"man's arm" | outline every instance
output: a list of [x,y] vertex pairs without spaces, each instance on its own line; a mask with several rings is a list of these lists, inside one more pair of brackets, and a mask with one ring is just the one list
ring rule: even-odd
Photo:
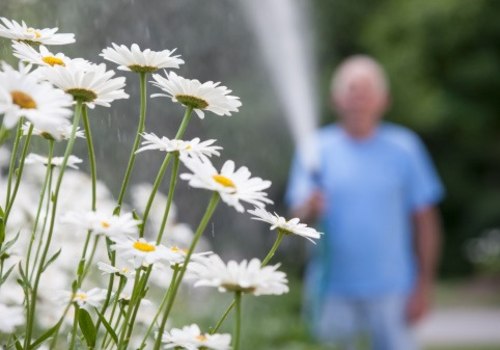
[[441,239],[441,230],[439,210],[431,205],[413,214],[414,232],[414,242],[418,271],[416,285],[414,290],[408,302],[407,311],[408,319],[410,323],[415,323],[425,315],[429,309],[431,297],[439,256]]
[[324,211],[324,197],[320,191],[316,190],[311,195],[306,202],[292,209],[290,214],[294,217],[299,218],[302,222],[312,225]]

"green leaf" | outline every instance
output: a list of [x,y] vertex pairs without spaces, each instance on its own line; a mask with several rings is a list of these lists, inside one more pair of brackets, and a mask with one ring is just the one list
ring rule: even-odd
[[23,347],[20,342],[16,335],[14,335],[14,339],[15,343],[14,342],[16,349],[17,350],[23,350]]
[[2,218],[6,215],[5,214],[2,207],[0,205],[0,218]]
[[113,211],[113,215],[119,215],[121,208],[121,206],[116,206],[114,210]]
[[85,267],[85,261],[86,261],[85,259],[81,259],[79,263],[77,271],[77,275],[79,276],[83,275],[83,274]]
[[31,286],[30,282],[25,273],[22,267],[22,263],[20,261],[18,265],[19,274],[21,278],[22,279],[18,279],[18,283],[20,282],[21,285],[26,292],[29,292],[27,291],[31,290]]
[[1,276],[0,277],[0,287],[3,284],[8,277],[12,271],[14,269],[15,265],[13,265]]
[[61,252],[61,247],[45,264],[42,269],[42,272],[46,270],[50,264],[54,262],[57,259]]
[[83,334],[87,344],[88,348],[94,348],[96,341],[96,329],[88,312],[84,309],[80,309],[78,312],[78,320],[79,326]]
[[51,328],[44,333],[36,340],[30,345],[30,350],[34,350],[35,349],[39,346],[46,340],[55,333],[60,326],[61,321],[59,321],[56,325]]
[[5,227],[3,218],[0,218],[0,244],[2,244],[5,239]]
[[109,323],[104,316],[100,312],[96,307],[95,310],[100,320],[106,329],[108,333],[111,337],[115,344],[118,344],[118,338],[115,332]]
[[[19,230],[15,237],[11,240],[8,241],[4,244],[2,246],[0,250],[0,257],[4,255],[10,247],[12,247],[19,237],[20,232]],[[3,227],[3,223],[1,222],[2,220],[0,219],[0,231]],[[0,243],[2,242],[0,239]]]

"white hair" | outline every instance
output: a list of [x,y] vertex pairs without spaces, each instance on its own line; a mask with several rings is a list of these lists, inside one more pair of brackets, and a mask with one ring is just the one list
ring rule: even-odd
[[342,91],[347,76],[356,70],[368,71],[373,74],[378,88],[385,93],[387,93],[389,89],[389,83],[385,72],[381,65],[376,60],[369,56],[365,55],[354,55],[344,60],[335,71],[332,77],[330,88],[331,93],[335,95]]

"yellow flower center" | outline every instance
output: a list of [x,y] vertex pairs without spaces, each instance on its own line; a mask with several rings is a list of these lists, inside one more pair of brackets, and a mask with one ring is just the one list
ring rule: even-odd
[[73,300],[76,301],[86,301],[88,298],[87,294],[85,293],[75,293]]
[[179,252],[186,253],[187,253],[187,249],[183,249],[176,246],[172,246],[170,249],[172,252],[177,253],[181,253]]
[[28,33],[33,34],[34,34],[36,39],[39,39],[41,37],[41,33],[33,28],[28,28],[27,31]]
[[105,221],[101,221],[101,226],[106,229],[110,227],[111,226],[109,222]]
[[225,187],[236,188],[236,187],[233,181],[227,177],[217,174],[212,177],[217,183],[218,183],[224,186]]
[[120,270],[122,274],[126,274],[130,272],[130,268],[129,270],[127,267],[122,267],[124,268],[120,268],[122,269]]
[[140,251],[150,253],[148,252],[152,252],[156,250],[156,247],[153,245],[146,242],[138,241],[137,241],[133,244],[133,248]]
[[65,66],[65,64],[62,59],[52,56],[46,56],[42,58],[42,61],[46,63],[51,66],[58,65]]
[[195,109],[204,109],[209,106],[208,102],[205,100],[201,98],[195,96],[183,94],[179,94],[175,96],[176,100],[185,105],[189,107],[191,107]]
[[11,96],[14,104],[15,104],[22,108],[27,109],[34,109],[38,106],[37,105],[33,98],[27,94],[21,91],[16,90],[12,90],[14,91],[11,91]]
[[203,334],[196,336],[196,339],[199,341],[203,342],[207,341],[208,338],[204,335]]

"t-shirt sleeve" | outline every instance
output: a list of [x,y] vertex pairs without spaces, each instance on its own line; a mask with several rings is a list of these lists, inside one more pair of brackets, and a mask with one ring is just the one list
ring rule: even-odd
[[417,136],[412,143],[410,160],[409,179],[409,205],[412,212],[416,212],[430,205],[435,205],[443,199],[444,195],[444,189],[443,185],[430,156],[422,142]]
[[285,203],[290,208],[294,208],[304,203],[309,197],[312,194],[315,187],[313,178],[311,172],[306,169],[297,152],[293,159],[285,195]]

